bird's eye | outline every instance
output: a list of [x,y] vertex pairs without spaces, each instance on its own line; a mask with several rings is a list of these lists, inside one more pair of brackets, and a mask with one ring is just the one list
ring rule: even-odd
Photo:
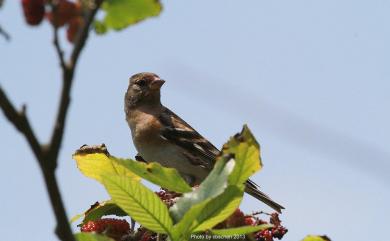
[[146,81],[142,79],[140,80],[136,83],[136,84],[140,86],[145,86],[146,85]]

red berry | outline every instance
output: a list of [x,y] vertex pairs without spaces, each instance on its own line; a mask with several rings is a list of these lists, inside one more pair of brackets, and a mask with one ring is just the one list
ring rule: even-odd
[[90,221],[89,221],[81,227],[81,232],[88,232],[103,233],[108,236],[115,239],[119,239],[130,232],[130,227],[127,221],[125,220],[116,219],[110,218],[106,218],[108,219],[101,219]]
[[243,213],[240,209],[236,209],[234,213],[226,220],[226,224],[228,228],[231,227],[239,227],[245,225],[245,217]]
[[36,25],[40,24],[44,16],[45,11],[45,7],[44,0],[22,0],[22,6],[25,18],[27,23],[31,25]]
[[245,225],[255,225],[255,220],[251,217],[245,217],[245,221],[244,219]]
[[82,26],[84,21],[82,17],[75,17],[70,20],[67,30],[67,37],[68,41],[72,43],[75,41],[77,34]]
[[46,16],[50,22],[54,25],[58,27],[60,27],[64,25],[69,22],[72,18],[80,14],[80,5],[70,1],[66,0],[59,0],[59,1],[55,8],[55,12],[48,12]]
[[256,234],[256,238],[259,240],[269,241],[273,241],[272,232],[269,230],[263,230],[261,231]]

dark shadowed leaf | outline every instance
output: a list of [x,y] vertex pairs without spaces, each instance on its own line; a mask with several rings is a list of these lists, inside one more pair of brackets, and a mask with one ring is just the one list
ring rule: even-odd
[[111,200],[107,200],[109,201],[99,202],[101,203],[97,202],[94,204],[90,206],[92,207],[85,212],[81,214],[77,215],[71,219],[71,222],[73,222],[79,219],[79,218],[83,218],[83,220],[81,224],[83,224],[91,220],[95,220],[107,215],[126,216],[127,216],[126,212],[125,212],[117,205]]

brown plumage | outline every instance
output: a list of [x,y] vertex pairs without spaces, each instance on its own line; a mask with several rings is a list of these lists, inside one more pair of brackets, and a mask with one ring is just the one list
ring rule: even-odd
[[[125,107],[126,119],[130,127],[134,144],[140,156],[147,162],[158,162],[164,166],[177,169],[186,181],[191,185],[196,185],[203,181],[214,166],[216,158],[220,152],[217,148],[201,135],[182,119],[170,110],[162,105],[160,99],[160,87],[166,82],[162,80],[155,74],[146,72],[133,75],[130,79],[129,86],[125,96]],[[247,180],[245,191],[252,196],[279,212],[284,208],[275,202],[259,190],[257,185],[253,181]]]

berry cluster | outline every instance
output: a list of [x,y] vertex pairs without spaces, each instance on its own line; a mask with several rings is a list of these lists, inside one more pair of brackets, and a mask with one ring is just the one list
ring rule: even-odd
[[176,193],[168,190],[166,189],[160,188],[162,189],[158,192],[155,192],[159,197],[168,207],[168,208],[174,205],[178,197],[182,196],[181,195],[180,193]]
[[[273,241],[275,237],[276,238],[280,240],[286,234],[288,230],[284,227],[281,224],[278,213],[273,213],[268,216],[270,216],[269,223],[274,225],[274,227],[269,229],[258,232],[253,236],[255,236],[255,240],[260,241]],[[268,223],[258,219],[260,221],[259,224],[262,223],[260,224]]]
[[[66,0],[22,0],[22,6],[25,18],[27,23],[34,26],[40,24],[46,14],[46,18],[54,27],[60,27],[67,26],[67,37],[68,41],[72,43],[75,41],[79,29],[84,25],[83,10],[81,0],[74,1]],[[46,9],[48,6],[49,10]]]
[[93,232],[101,234],[103,234],[116,240],[117,241],[123,240],[129,235],[131,230],[130,229],[129,223],[125,220],[110,218],[107,218],[103,219],[99,219],[91,221],[89,221],[83,225],[82,224],[81,231],[82,232]]
[[250,215],[245,215],[240,209],[236,209],[234,213],[228,218],[224,221],[217,225],[215,228],[220,229],[227,228],[231,228],[249,225],[249,226],[253,226],[265,224],[273,224],[275,227],[254,233],[253,236],[256,241],[273,241],[275,237],[280,240],[287,233],[287,229],[281,225],[281,222],[277,213],[267,214],[270,218],[269,222],[262,220],[256,216],[260,214],[266,214],[262,212],[254,213]]

